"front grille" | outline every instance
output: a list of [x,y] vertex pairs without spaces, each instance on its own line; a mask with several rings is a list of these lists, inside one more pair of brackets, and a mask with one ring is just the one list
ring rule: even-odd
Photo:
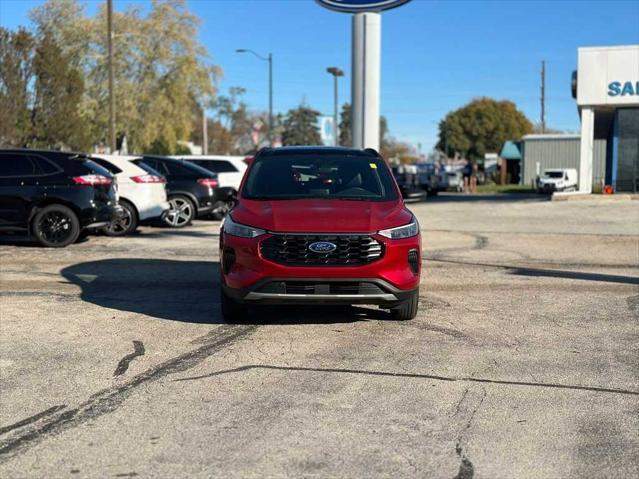
[[[321,266],[362,265],[370,263],[382,257],[383,253],[383,245],[369,235],[326,235],[310,234],[306,235],[276,234],[266,239],[260,243],[260,252],[265,259],[289,266]],[[308,246],[319,241],[332,243],[336,245],[335,251],[324,253],[312,252]]]
[[386,292],[376,284],[371,282],[351,282],[331,281],[327,282],[311,281],[299,281],[271,281],[261,286],[257,291],[261,293],[282,294],[298,294],[313,295],[317,294],[344,295],[368,295],[383,294]]

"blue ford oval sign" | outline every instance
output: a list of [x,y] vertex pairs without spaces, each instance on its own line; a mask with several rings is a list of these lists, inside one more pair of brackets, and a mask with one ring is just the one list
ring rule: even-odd
[[378,12],[398,7],[410,1],[411,0],[316,0],[317,3],[326,8],[336,11],[348,13],[373,12]]
[[308,248],[311,251],[317,253],[329,253],[334,251],[338,248],[334,243],[323,241],[318,241],[320,242],[315,242],[309,245]]

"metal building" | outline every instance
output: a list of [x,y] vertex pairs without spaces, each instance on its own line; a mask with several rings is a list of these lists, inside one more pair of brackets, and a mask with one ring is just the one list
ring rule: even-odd
[[[533,185],[536,179],[544,169],[553,168],[573,168],[579,171],[580,165],[580,156],[581,140],[580,135],[554,134],[531,134],[523,137],[521,143],[521,160],[522,184]],[[606,139],[595,139],[593,151],[592,185],[601,185],[606,173]]]

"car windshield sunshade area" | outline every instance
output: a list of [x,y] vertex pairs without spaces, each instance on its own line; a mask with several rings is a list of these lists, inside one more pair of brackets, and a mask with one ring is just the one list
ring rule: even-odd
[[287,156],[280,157],[274,156],[256,159],[250,170],[242,196],[247,199],[274,200],[314,198],[371,201],[385,201],[396,200],[398,196],[387,167],[381,158],[371,157],[336,156],[323,155]]

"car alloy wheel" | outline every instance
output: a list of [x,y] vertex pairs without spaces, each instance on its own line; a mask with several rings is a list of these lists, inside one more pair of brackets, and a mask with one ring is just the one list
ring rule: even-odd
[[106,227],[104,229],[105,234],[109,236],[123,236],[132,233],[137,227],[137,222],[136,213],[133,206],[125,201],[121,201],[120,204],[122,210],[121,214]]
[[80,233],[80,229],[78,220],[74,213],[67,207],[60,205],[51,205],[46,207],[36,214],[33,225],[33,231],[39,242],[46,246],[55,247],[64,247],[76,241]]
[[185,226],[192,221],[194,214],[194,207],[190,200],[184,197],[178,196],[169,199],[170,208],[164,219],[165,223],[172,227],[179,228]]

